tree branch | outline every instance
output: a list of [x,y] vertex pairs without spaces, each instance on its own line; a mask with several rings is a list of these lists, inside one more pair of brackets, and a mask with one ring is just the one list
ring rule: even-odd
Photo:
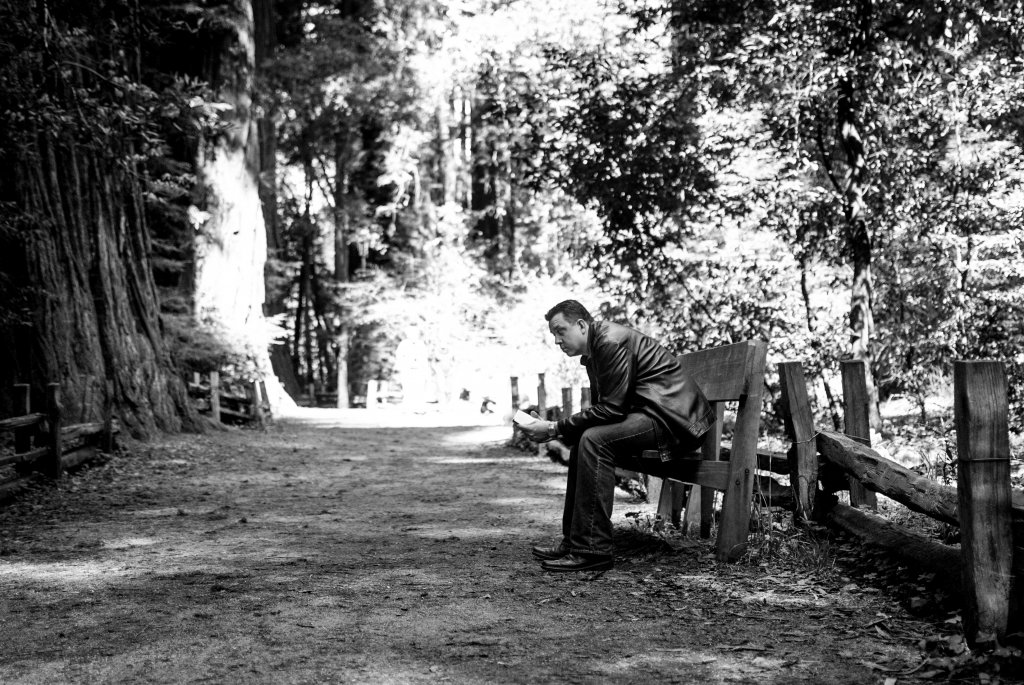
[[827,175],[839,196],[845,196],[844,190],[827,155],[820,125],[816,129],[815,138]]

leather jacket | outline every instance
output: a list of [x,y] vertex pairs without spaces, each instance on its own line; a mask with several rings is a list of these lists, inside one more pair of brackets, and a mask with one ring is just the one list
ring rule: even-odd
[[630,412],[641,412],[651,417],[656,427],[659,454],[662,460],[670,459],[674,450],[683,447],[689,450],[715,422],[715,412],[696,383],[683,371],[676,357],[655,340],[629,327],[605,321],[593,321],[589,327],[587,351],[580,361],[586,367],[591,385],[592,406],[557,422],[558,433],[574,443],[587,428],[619,422]]

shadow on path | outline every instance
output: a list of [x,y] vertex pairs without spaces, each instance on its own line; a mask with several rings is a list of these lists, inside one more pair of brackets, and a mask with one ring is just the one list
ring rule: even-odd
[[911,660],[906,648],[865,628],[884,605],[874,594],[829,594],[799,578],[752,567],[716,565],[709,545],[695,545],[678,554],[635,531],[625,512],[653,513],[650,506],[629,503],[624,492],[616,504],[617,535],[623,552],[608,574],[549,575],[529,556],[530,545],[557,537],[565,468],[503,446],[511,430],[487,417],[423,413],[305,410],[262,431],[234,430],[203,436],[171,436],[69,477],[59,487],[29,494],[0,513],[0,592],[3,598],[0,682],[476,683],[657,682],[860,683],[882,681],[861,662]]

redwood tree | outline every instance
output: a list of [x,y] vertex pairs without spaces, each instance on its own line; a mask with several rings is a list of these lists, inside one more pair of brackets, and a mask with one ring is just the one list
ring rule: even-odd
[[139,55],[141,28],[136,2],[79,3],[72,0],[3,1],[0,8],[0,134],[0,286],[3,290],[0,341],[7,353],[7,363],[0,365],[0,388],[30,382],[34,401],[40,401],[46,383],[60,382],[65,406],[73,420],[95,419],[110,380],[119,418],[134,435],[143,436],[155,428],[173,430],[192,424],[193,415],[164,340],[150,258],[152,248],[145,207],[152,179],[145,172],[146,159],[159,155],[161,114],[200,94],[179,83],[160,94],[141,83]]

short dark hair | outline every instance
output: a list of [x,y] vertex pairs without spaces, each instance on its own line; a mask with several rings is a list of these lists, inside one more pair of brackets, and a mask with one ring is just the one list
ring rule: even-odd
[[571,323],[581,319],[589,324],[593,321],[593,317],[585,307],[579,302],[575,300],[566,300],[557,304],[548,311],[545,315],[545,320],[549,322],[555,315],[562,314],[565,319]]

